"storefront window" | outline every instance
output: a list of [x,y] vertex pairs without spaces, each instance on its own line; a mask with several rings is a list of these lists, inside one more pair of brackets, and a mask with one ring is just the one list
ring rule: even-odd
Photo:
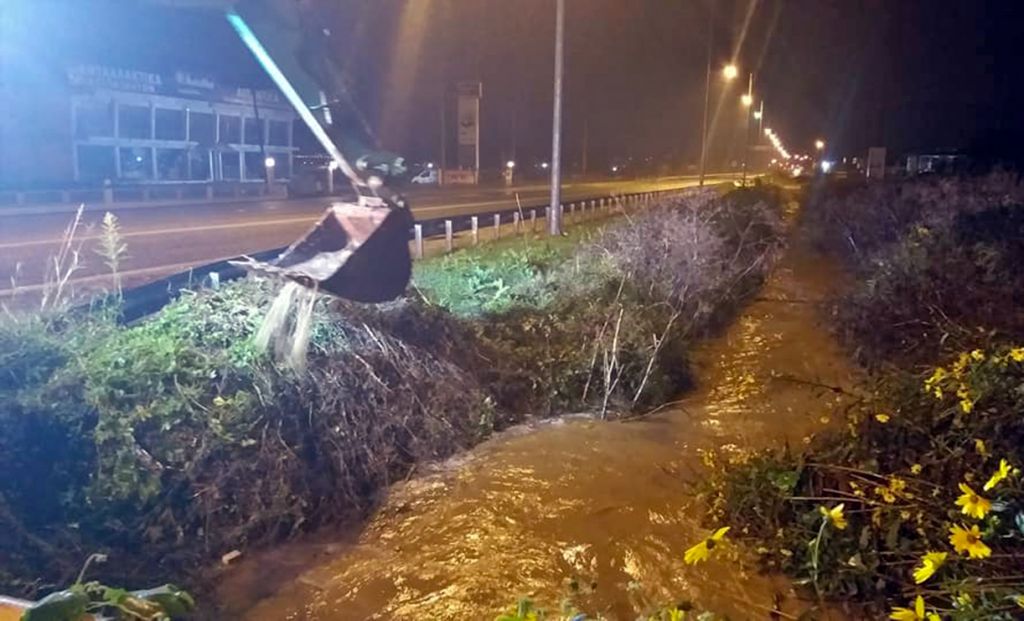
[[275,146],[290,146],[288,143],[288,122],[271,120],[269,123],[269,135],[268,144]]
[[261,180],[265,178],[265,174],[264,157],[262,153],[258,152],[244,152],[245,172],[245,176],[246,180]]
[[187,153],[185,149],[157,149],[157,174],[159,180],[174,181],[178,181],[186,179],[187,175]]
[[220,144],[237,144],[241,143],[241,120],[239,116],[224,115],[220,115]]
[[263,132],[264,122],[262,119],[258,121],[254,118],[245,118],[245,143],[249,145],[262,145],[264,142],[264,137]]
[[157,108],[155,112],[156,138],[163,140],[177,140],[184,141],[186,138],[185,121],[185,112],[182,110],[174,110]]
[[152,178],[152,152],[150,148],[132,147],[122,147],[119,149],[121,170],[121,178],[128,180],[148,180]]
[[235,152],[224,152],[220,154],[221,162],[221,179],[226,180],[240,180],[241,168],[239,153]]
[[119,122],[119,137],[123,138],[142,139],[151,139],[150,110],[149,106],[121,105],[118,110]]
[[192,148],[188,153],[190,172],[189,179],[198,181],[211,180],[210,150],[205,148]]
[[210,145],[214,144],[216,138],[215,117],[212,113],[193,112],[189,112],[189,140],[205,145]]

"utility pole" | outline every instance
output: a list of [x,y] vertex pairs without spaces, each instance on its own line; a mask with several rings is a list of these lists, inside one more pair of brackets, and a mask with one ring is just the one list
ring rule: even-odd
[[581,175],[585,178],[588,172],[588,153],[589,131],[589,119],[585,116],[583,120],[583,142],[582,147],[581,170]]
[[556,28],[554,78],[552,152],[551,173],[549,234],[553,236],[561,234],[561,137],[562,115],[562,95],[564,64],[564,38],[565,0],[557,0],[556,17]]
[[748,157],[750,149],[750,138],[749,136],[751,123],[750,122],[753,100],[752,95],[753,73],[749,73],[749,78],[747,95],[743,102],[743,107],[745,118],[742,171],[742,175],[741,186],[745,187],[746,183],[748,163]]
[[[442,92],[440,111],[440,157],[439,166],[441,170],[439,172],[439,181],[443,179],[444,172],[447,168],[447,133],[446,124],[447,88],[446,86]],[[443,184],[443,180],[438,184]]]
[[715,0],[712,0],[709,9],[708,28],[707,51],[707,60],[705,94],[701,140],[701,147],[699,177],[699,186],[703,186],[705,181],[706,169],[709,113],[712,67],[714,23],[714,16]]

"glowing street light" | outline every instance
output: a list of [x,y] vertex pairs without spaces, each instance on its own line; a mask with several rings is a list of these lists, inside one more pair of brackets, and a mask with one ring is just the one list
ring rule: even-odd
[[741,102],[744,107],[749,107],[753,104],[753,99],[752,95],[748,93],[744,93],[741,97]]
[[272,157],[267,157],[264,162],[266,168],[271,169],[275,167],[276,165],[276,160]]
[[762,111],[760,110],[756,110],[753,112],[753,116],[755,120],[761,120],[762,118]]
[[735,79],[738,75],[738,67],[734,64],[730,63],[723,68],[722,72],[724,79],[729,80]]
[[506,168],[511,169],[515,168],[516,164],[513,160],[510,160],[506,162]]
[[824,140],[821,139],[817,139],[814,144],[816,149],[820,151],[824,149],[825,148],[825,144]]

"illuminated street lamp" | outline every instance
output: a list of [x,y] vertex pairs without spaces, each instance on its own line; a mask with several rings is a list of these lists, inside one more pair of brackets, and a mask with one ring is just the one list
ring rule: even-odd
[[753,112],[753,116],[755,120],[762,120],[762,111],[760,110],[756,110]]
[[274,182],[276,162],[274,158],[269,156],[264,159],[265,169],[265,177],[266,183],[269,187]]
[[825,148],[825,144],[824,140],[820,139],[817,139],[814,144],[815,144],[815,148],[820,151],[824,149]]
[[514,169],[516,165],[516,164],[513,160],[509,160],[506,164],[506,168],[510,169]]
[[730,81],[734,79],[738,76],[738,67],[734,64],[730,63],[723,68],[722,73],[724,79]]
[[753,104],[753,99],[752,95],[748,93],[744,93],[741,97],[741,101],[744,107],[749,107]]

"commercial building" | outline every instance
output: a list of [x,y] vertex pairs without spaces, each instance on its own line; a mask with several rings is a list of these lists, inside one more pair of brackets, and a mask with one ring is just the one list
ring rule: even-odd
[[0,97],[9,113],[0,123],[0,183],[8,187],[50,185],[97,185],[109,180],[114,183],[169,183],[223,181],[264,181],[266,160],[273,158],[275,179],[289,178],[292,169],[294,112],[277,92],[218,85],[213,79],[180,71],[167,75],[96,65],[67,67],[63,82],[51,78],[19,92],[8,83]]

